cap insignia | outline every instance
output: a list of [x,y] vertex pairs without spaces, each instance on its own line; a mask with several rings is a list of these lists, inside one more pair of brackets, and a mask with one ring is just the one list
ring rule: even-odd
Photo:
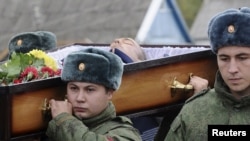
[[78,67],[79,70],[82,71],[85,69],[85,64],[84,63],[80,63]]
[[235,32],[235,29],[233,25],[229,25],[228,28],[228,32],[231,33]]
[[22,44],[22,40],[20,38],[17,42],[17,46],[21,46]]

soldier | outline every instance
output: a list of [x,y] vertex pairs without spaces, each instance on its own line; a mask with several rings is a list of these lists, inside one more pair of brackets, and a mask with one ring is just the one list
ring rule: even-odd
[[[165,135],[166,133],[169,128],[169,122],[173,120],[173,118],[168,118],[170,113],[166,113],[166,117],[165,115],[162,121],[162,117],[148,116],[144,116],[131,118],[131,120],[134,124],[134,127],[138,129],[141,135],[143,141],[151,141],[155,139],[157,141],[164,140],[165,136],[161,136],[161,135]],[[138,43],[131,38],[116,38],[110,45],[111,51],[120,57],[124,63],[129,63],[138,62],[146,60],[146,56],[143,50]],[[190,79],[189,84],[193,86],[194,87],[194,91],[192,92],[196,93],[208,87],[208,80],[205,79],[198,76],[192,76]],[[176,115],[173,113],[171,113],[171,117],[173,117]],[[159,125],[161,124],[160,129],[162,129],[158,131]],[[177,114],[178,111],[174,112]]]
[[209,89],[206,91],[201,92],[188,99],[180,112],[173,122],[169,131],[164,141],[204,141],[208,140],[208,125],[214,124],[229,125],[241,124],[250,125],[250,75],[249,71],[250,67],[250,38],[249,40],[250,32],[250,9],[245,7],[239,9],[229,9],[214,16],[211,20],[208,27],[208,38],[209,36],[212,51],[216,54],[218,66],[219,69],[216,75],[216,80],[213,89]]
[[8,56],[10,58],[12,53],[14,52],[21,53],[28,53],[28,52],[33,50],[34,49],[38,49],[44,51],[46,51],[51,50],[56,48],[57,40],[57,38],[55,34],[49,31],[37,31],[33,32],[24,32],[17,34],[10,39],[8,47],[9,51]]
[[120,58],[116,55],[110,52],[93,48],[88,48],[83,51],[73,52],[68,55],[64,61],[61,79],[67,83],[67,101],[62,101],[50,100],[52,119],[49,123],[46,134],[50,140],[57,141],[78,141],[82,140],[87,141],[141,141],[141,138],[137,130],[133,126],[131,120],[122,116],[116,116],[116,111],[114,106],[111,101],[114,91],[118,89],[121,83],[123,71],[123,64]]

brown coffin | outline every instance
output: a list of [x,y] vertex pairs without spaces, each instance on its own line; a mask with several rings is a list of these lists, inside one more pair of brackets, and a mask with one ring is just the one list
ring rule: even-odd
[[[209,84],[212,88],[213,86],[214,79],[217,68],[215,55],[209,50],[206,50],[197,52],[162,58],[124,65],[124,73],[121,88],[114,94],[113,101],[117,109],[117,113],[121,115],[135,113],[159,107],[173,105],[182,102],[193,94],[192,92],[181,89],[174,90],[170,87],[174,79],[175,79],[184,84],[188,83],[190,73],[200,76],[209,80]],[[65,90],[65,84],[61,81],[59,77],[44,80],[40,80],[18,85],[0,87],[0,108],[1,112],[0,119],[0,140],[17,140],[21,138],[43,134],[49,120],[48,115],[44,114],[42,109],[45,99],[49,100],[49,99],[54,98],[60,100],[64,100]]]
[[209,84],[212,88],[213,86],[215,74],[217,70],[216,59],[214,55],[209,51],[202,51],[197,53],[193,53],[166,58],[152,60],[133,64],[125,65],[125,70],[121,88],[114,94],[113,101],[116,106],[118,113],[124,113],[126,114],[133,113],[147,109],[151,109],[157,107],[165,106],[180,102],[186,99],[192,95],[194,91],[190,91],[183,89],[171,89],[172,84],[175,79],[180,82],[184,84],[188,84],[190,74],[200,76],[209,80]]

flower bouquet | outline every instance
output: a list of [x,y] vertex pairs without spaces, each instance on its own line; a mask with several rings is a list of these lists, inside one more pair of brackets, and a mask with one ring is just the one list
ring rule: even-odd
[[11,55],[10,59],[0,65],[0,85],[3,86],[17,84],[40,79],[45,79],[50,77],[59,76],[61,72],[61,71],[58,67],[56,62],[52,57],[48,55],[44,52],[40,50],[35,49],[27,53],[17,53],[13,52]]

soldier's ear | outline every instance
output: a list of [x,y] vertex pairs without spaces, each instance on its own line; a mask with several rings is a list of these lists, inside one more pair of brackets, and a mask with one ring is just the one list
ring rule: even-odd
[[108,90],[107,95],[108,95],[110,100],[112,99],[114,92],[114,90]]

